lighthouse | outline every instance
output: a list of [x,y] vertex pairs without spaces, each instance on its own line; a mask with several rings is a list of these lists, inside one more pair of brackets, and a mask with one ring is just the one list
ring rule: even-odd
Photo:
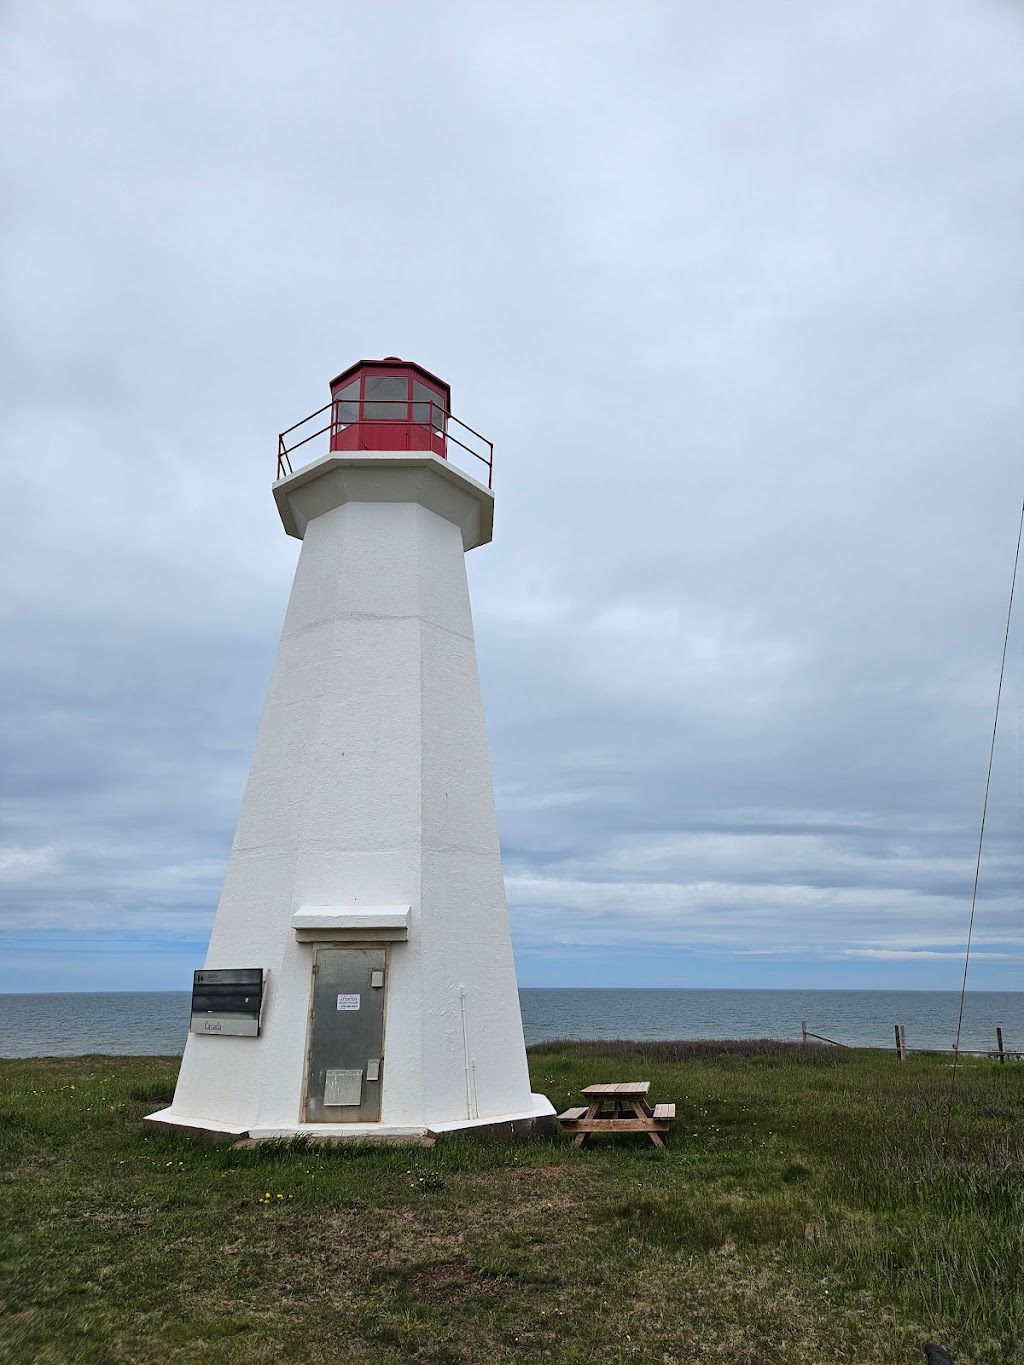
[[273,493],[285,532],[303,542],[205,963],[194,975],[190,1029],[172,1105],[148,1117],[152,1125],[216,1137],[420,1138],[464,1128],[519,1132],[552,1125],[552,1105],[530,1089],[502,874],[499,841],[464,556],[492,539],[491,444],[452,416],[449,385],[416,363],[390,358],[354,363],[331,382],[331,402],[281,435]]

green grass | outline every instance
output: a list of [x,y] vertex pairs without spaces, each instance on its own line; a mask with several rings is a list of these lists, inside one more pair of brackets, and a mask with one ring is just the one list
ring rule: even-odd
[[213,1147],[142,1130],[140,1119],[172,1096],[176,1059],[99,1057],[0,1061],[0,1358],[5,1362],[277,1362],[462,1361],[845,1362],[924,1362],[923,1342],[941,1342],[959,1365],[1024,1363],[1024,1065],[963,1061],[947,1161],[938,1143],[950,1074],[949,1057],[814,1049],[680,1044],[558,1044],[531,1050],[534,1085],[564,1109],[587,1082],[649,1078],[655,1100],[676,1100],[678,1118],[665,1154],[638,1137],[598,1140],[579,1153],[564,1138],[506,1147],[447,1140],[433,1148]]

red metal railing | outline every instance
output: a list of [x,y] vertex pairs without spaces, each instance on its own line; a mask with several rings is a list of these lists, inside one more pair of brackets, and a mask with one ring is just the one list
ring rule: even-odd
[[[420,400],[375,398],[368,400],[334,400],[279,434],[277,479],[293,474],[292,453],[308,446],[307,457],[299,460],[299,467],[331,451],[383,450],[434,453],[445,459],[449,459],[449,448],[453,445],[486,468],[488,490],[493,486],[493,443],[445,410],[440,403]],[[392,417],[377,416],[377,409],[389,405],[403,409]],[[325,423],[309,430],[325,413],[329,414]],[[476,468],[471,463],[465,472],[473,473]],[[365,415],[368,409],[375,411],[372,417]],[[460,468],[465,461],[453,459]]]

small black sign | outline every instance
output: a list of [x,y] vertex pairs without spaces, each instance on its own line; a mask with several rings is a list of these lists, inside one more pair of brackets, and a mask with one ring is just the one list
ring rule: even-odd
[[194,972],[190,1027],[192,1032],[218,1033],[230,1036],[258,1036],[263,1001],[265,974],[262,968],[245,969],[205,969]]

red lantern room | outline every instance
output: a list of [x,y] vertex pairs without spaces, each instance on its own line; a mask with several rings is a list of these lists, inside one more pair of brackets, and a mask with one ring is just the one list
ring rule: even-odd
[[331,381],[331,401],[278,436],[277,477],[279,481],[294,473],[293,455],[301,465],[322,457],[322,440],[328,438],[330,452],[413,452],[448,459],[450,450],[454,462],[474,477],[484,478],[480,465],[485,467],[487,488],[491,487],[494,447],[488,439],[451,414],[449,385],[416,363],[389,356],[381,360],[361,360],[347,368]]
[[450,388],[446,383],[416,363],[387,356],[384,360],[362,360],[350,366],[331,381],[332,405],[330,450],[335,451],[390,450],[429,451],[445,459],[447,420],[450,409]]

